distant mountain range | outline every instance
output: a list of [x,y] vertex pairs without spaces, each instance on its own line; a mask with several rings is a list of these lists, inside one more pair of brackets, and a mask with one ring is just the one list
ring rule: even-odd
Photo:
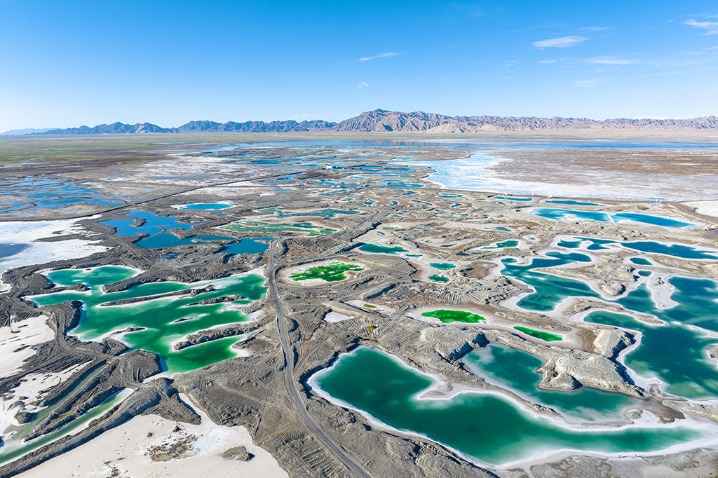
[[450,116],[421,112],[406,113],[377,109],[337,123],[319,120],[297,122],[293,120],[268,122],[260,121],[234,122],[192,121],[179,127],[165,128],[149,123],[127,124],[118,122],[91,127],[83,126],[75,128],[40,130],[16,130],[2,134],[66,135],[111,134],[175,133],[213,133],[226,132],[249,133],[318,132],[404,132],[459,133],[560,130],[718,130],[718,117],[714,116],[686,119],[628,119],[624,118],[601,120],[556,117],[550,118],[485,116]]
[[29,128],[25,129],[18,129],[10,130],[0,134],[0,136],[19,136],[24,135],[44,133],[50,130],[50,128],[36,129],[38,128]]

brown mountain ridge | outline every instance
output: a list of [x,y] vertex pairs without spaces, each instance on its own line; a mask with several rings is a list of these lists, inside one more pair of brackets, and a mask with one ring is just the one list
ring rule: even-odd
[[654,130],[658,131],[681,130],[718,130],[718,117],[712,116],[687,119],[636,119],[622,118],[599,120],[585,118],[557,117],[553,118],[500,116],[452,116],[418,111],[409,113],[377,109],[337,123],[319,120],[297,122],[293,120],[268,122],[262,121],[233,122],[193,121],[178,127],[165,128],[149,123],[127,124],[118,122],[91,127],[85,126],[63,129],[54,129],[32,134],[53,135],[120,134],[206,132],[272,133],[291,132],[361,132],[365,133],[404,132],[421,132],[447,134],[490,132],[558,130]]

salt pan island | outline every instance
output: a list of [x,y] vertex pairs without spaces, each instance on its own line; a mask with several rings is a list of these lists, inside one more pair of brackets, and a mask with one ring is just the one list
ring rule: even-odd
[[[0,197],[0,400],[0,477],[88,476],[410,477],[526,477],[653,476],[715,476],[718,439],[718,141],[696,133],[676,141],[664,135],[480,135],[470,136],[310,134],[173,134],[171,142],[157,135],[63,137],[53,135],[0,140],[0,147],[14,151],[0,166],[3,193]],[[676,174],[661,172],[662,161]]]

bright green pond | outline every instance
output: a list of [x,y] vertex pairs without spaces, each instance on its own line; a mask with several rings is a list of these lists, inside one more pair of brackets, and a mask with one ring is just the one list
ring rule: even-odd
[[522,326],[516,326],[513,328],[519,331],[530,336],[549,342],[554,341],[560,341],[564,338],[560,335],[551,333],[543,331],[537,330]]
[[461,322],[468,323],[474,323],[485,322],[486,320],[483,316],[466,311],[460,310],[447,310],[444,309],[440,310],[429,311],[422,313],[422,317],[429,317],[438,319],[443,323]]
[[364,269],[357,264],[341,263],[337,262],[327,265],[311,267],[304,271],[292,273],[290,277],[296,281],[301,281],[313,279],[320,279],[329,282],[333,282],[345,280],[347,279],[346,271],[360,271]]
[[450,280],[445,276],[441,274],[435,274],[428,276],[431,281],[443,283],[448,283]]
[[676,444],[701,437],[701,432],[689,428],[664,427],[659,434],[652,428],[633,427],[617,430],[572,429],[560,426],[557,422],[530,414],[511,401],[500,396],[480,393],[463,393],[449,399],[421,400],[416,397],[436,384],[432,378],[409,367],[393,356],[369,347],[361,347],[351,353],[342,355],[333,366],[317,373],[310,380],[310,385],[336,401],[363,412],[393,428],[425,436],[454,449],[467,456],[495,465],[528,458],[532,454],[562,449],[607,452],[645,452],[663,449]]
[[[232,337],[211,341],[177,351],[172,348],[172,343],[196,332],[216,326],[246,321],[247,317],[231,307],[250,303],[263,297],[266,291],[263,277],[255,274],[245,275],[236,275],[221,279],[186,284],[172,281],[141,284],[124,291],[109,293],[102,292],[103,285],[119,282],[134,276],[137,272],[129,268],[117,266],[104,266],[90,270],[62,270],[49,273],[48,278],[57,285],[66,286],[85,284],[90,291],[65,291],[30,297],[35,304],[41,307],[73,300],[82,301],[85,313],[79,326],[70,332],[86,340],[95,340],[111,333],[121,331],[130,327],[139,327],[143,329],[125,333],[121,339],[132,348],[146,350],[158,354],[165,363],[169,373],[189,372],[236,356],[231,347],[241,339]],[[209,286],[215,288],[192,296],[185,294],[158,298],[154,295],[205,288]],[[223,297],[235,298],[227,302],[201,305],[197,302]],[[131,304],[113,305],[109,303],[133,298],[142,299]]]

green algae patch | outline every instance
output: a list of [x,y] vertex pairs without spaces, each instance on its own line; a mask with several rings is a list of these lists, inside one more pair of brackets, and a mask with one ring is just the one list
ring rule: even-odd
[[443,323],[461,322],[466,323],[476,323],[485,322],[486,320],[483,316],[466,311],[458,310],[447,310],[444,309],[440,310],[435,310],[422,313],[422,317],[429,317],[438,319]]
[[441,274],[434,274],[430,276],[429,275],[429,279],[435,282],[445,283],[449,283],[449,279],[445,276]]
[[560,341],[564,338],[560,335],[547,332],[543,331],[539,331],[522,326],[516,326],[513,328],[527,335],[549,342],[556,341]]
[[371,253],[389,254],[392,255],[398,253],[409,252],[402,247],[398,246],[385,246],[369,243],[365,243],[358,249],[361,251]]
[[443,271],[450,270],[456,267],[454,264],[448,263],[433,262],[428,264],[432,267]]
[[292,273],[290,276],[293,281],[302,281],[314,279],[319,279],[328,282],[334,282],[346,280],[347,278],[346,271],[360,271],[364,269],[361,266],[354,264],[336,262],[328,265],[310,267],[304,271]]

